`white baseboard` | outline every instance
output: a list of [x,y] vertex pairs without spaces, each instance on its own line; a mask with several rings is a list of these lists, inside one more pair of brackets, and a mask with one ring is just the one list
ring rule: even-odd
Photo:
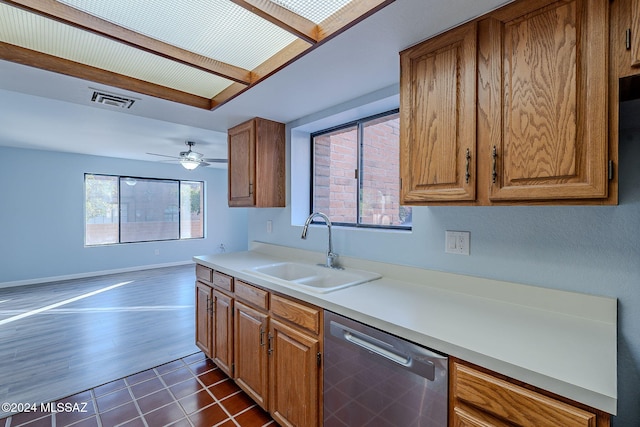
[[117,269],[89,272],[67,275],[38,278],[7,282],[0,282],[0,288],[5,288],[37,284],[51,282],[76,279],[128,272],[167,267],[190,264],[194,264],[192,260],[175,262],[168,263],[147,265],[132,267]]

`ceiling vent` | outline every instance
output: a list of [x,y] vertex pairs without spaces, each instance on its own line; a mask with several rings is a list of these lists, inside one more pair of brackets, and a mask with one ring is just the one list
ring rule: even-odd
[[136,99],[99,91],[94,91],[91,100],[92,102],[100,104],[107,105],[114,107],[125,109],[131,108],[134,103]]

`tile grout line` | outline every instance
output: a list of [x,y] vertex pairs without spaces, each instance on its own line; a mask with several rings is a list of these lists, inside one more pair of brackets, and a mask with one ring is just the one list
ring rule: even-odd
[[[153,372],[156,372],[161,383],[164,385],[165,389],[174,400],[166,405],[162,406],[159,408],[154,409],[154,411],[165,407],[170,405],[175,402],[184,415],[181,419],[185,419],[191,424],[190,419],[189,421],[188,415],[182,406],[171,391],[169,387],[162,376],[157,371],[155,367]],[[182,365],[188,366],[182,359],[178,359],[184,364]],[[176,371],[182,367],[177,368],[177,369],[170,371],[164,374]],[[167,424],[169,425],[175,422],[181,420],[177,420]],[[145,424],[146,426],[146,419]]]

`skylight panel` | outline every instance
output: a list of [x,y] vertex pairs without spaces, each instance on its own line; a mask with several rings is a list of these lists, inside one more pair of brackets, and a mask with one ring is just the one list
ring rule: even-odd
[[253,69],[296,40],[295,36],[228,0],[146,0],[142,1],[122,0],[57,0],[62,3],[123,27],[186,50],[246,69]]
[[134,78],[207,98],[211,98],[231,84],[231,81],[180,63],[145,52],[115,41],[15,8],[0,3],[0,40],[18,46]]
[[295,13],[304,17],[317,24],[322,22],[346,5],[350,3],[353,0],[325,0],[321,1],[307,0],[270,0],[271,2],[286,8]]

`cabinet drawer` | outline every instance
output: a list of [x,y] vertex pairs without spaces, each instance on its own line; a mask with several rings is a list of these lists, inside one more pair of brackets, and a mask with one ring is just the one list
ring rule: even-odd
[[269,294],[266,290],[261,289],[242,281],[236,279],[234,286],[235,288],[235,298],[241,299],[250,304],[256,307],[266,310],[268,309],[268,300]]
[[305,329],[315,334],[319,334],[321,321],[320,316],[320,309],[316,307],[306,305],[302,303],[288,299],[279,295],[271,294],[271,313],[275,316],[288,321]]
[[458,363],[454,363],[453,382],[453,393],[456,400],[461,401],[499,418],[520,425],[533,425],[541,427],[561,426],[570,427],[590,427],[596,425],[596,414],[589,412],[495,377]]
[[213,274],[213,284],[220,289],[225,290],[229,292],[233,292],[233,278],[227,275],[216,271]]
[[212,269],[199,264],[196,264],[196,277],[201,280],[208,282],[212,282],[212,277],[213,271]]

